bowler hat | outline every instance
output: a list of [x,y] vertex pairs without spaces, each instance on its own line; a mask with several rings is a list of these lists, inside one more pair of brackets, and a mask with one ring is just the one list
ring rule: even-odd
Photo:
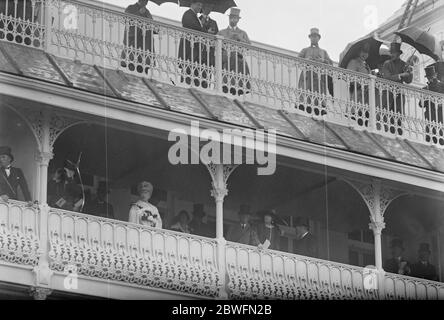
[[11,159],[11,163],[14,159],[14,158],[11,151],[11,148],[7,146],[0,146],[0,155],[6,155],[10,157]]
[[200,216],[202,217],[206,215],[206,214],[204,210],[204,205],[200,203],[196,203],[194,204],[193,205],[193,215],[196,216]]
[[400,239],[394,239],[391,241],[391,245],[390,247],[392,248],[397,247],[402,249],[403,250],[404,250],[403,243],[404,242]]
[[417,251],[422,252],[429,252],[429,253],[431,252],[430,247],[428,243],[421,243],[419,247],[419,250]]
[[320,39],[321,37],[321,36],[318,28],[311,28],[310,31],[309,37],[313,36],[314,35],[319,36]]
[[393,42],[392,42],[390,46],[390,53],[398,53],[402,54],[404,52],[401,49],[401,43]]
[[304,217],[298,217],[294,220],[293,225],[296,226],[304,226],[308,228],[309,226],[309,219],[308,219]]
[[230,11],[229,16],[238,16],[236,17],[240,18],[240,9],[235,7],[232,7]]

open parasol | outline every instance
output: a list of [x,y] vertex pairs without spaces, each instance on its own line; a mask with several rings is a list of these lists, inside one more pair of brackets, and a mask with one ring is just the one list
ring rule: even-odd
[[415,48],[419,52],[426,55],[432,57],[436,61],[440,60],[441,54],[441,50],[439,42],[433,35],[426,31],[422,29],[415,27],[408,27],[394,33],[399,36],[403,42],[408,44]]
[[[210,4],[208,5],[212,5],[212,11],[214,12],[225,13],[229,8],[237,6],[234,0],[202,0],[198,1],[205,5]],[[179,0],[179,3],[181,7],[190,7],[190,6],[193,1],[191,0]]]
[[366,36],[348,44],[344,51],[340,55],[339,67],[343,68],[347,68],[348,63],[353,59],[359,56],[361,49],[364,45],[364,44],[368,43],[370,47],[368,59],[366,61],[371,70],[378,68],[378,64],[380,60],[380,48],[383,43],[383,41],[375,38],[374,36]]

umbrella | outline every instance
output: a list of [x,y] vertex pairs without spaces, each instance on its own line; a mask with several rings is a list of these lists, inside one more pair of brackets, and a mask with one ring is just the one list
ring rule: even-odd
[[178,0],[150,0],[150,1],[155,3],[156,4],[160,6],[161,4],[169,2],[172,3],[178,4]]
[[435,37],[426,31],[416,27],[408,27],[394,33],[399,36],[403,42],[407,43],[413,47],[419,52],[423,54],[427,55],[431,57],[436,61],[440,60],[441,53],[441,49],[439,43]]
[[361,49],[366,42],[370,45],[369,56],[366,62],[369,65],[370,69],[375,69],[378,67],[378,63],[380,59],[380,55],[379,51],[383,41],[377,39],[373,36],[367,36],[348,44],[344,51],[341,53],[340,58],[339,67],[343,68],[347,68],[348,63],[359,55]]
[[[212,11],[214,12],[225,13],[229,8],[237,6],[234,0],[198,0],[204,4],[204,5],[209,4],[213,6]],[[179,0],[180,6],[185,7],[190,7],[192,0]]]

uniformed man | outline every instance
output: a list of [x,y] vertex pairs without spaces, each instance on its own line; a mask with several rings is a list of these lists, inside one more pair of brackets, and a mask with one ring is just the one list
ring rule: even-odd
[[[247,44],[251,44],[250,40],[246,32],[242,30],[237,26],[240,20],[240,8],[231,8],[229,16],[229,26],[225,29],[222,30],[218,33],[225,38]],[[236,50],[232,51],[228,57],[226,50],[223,50],[223,69],[248,77],[250,73],[248,65],[244,58],[243,54]],[[235,77],[231,77],[231,81],[229,81],[229,77],[227,75],[223,77],[223,90],[225,94],[229,92],[233,95],[241,95],[249,92],[251,88],[250,81],[244,81],[241,79],[237,80]]]
[[[410,84],[413,79],[413,72],[411,67],[407,63],[400,59],[401,54],[403,53],[401,49],[401,43],[392,42],[390,48],[390,52],[391,58],[384,63],[382,71],[382,78],[403,84]],[[401,94],[396,94],[396,96],[391,92],[383,91],[383,102],[387,101],[387,94],[388,96],[388,101],[389,105],[382,105],[382,108],[403,115],[404,113],[405,96]],[[394,134],[402,135],[402,120],[397,118],[396,125],[394,117],[390,117],[389,121],[382,121],[385,123],[390,123],[390,132]],[[384,130],[389,132],[389,128],[385,126]]]
[[434,281],[438,281],[438,276],[436,271],[436,267],[430,263],[430,259],[431,251],[428,243],[421,243],[418,251],[419,257],[419,261],[411,266],[411,272],[410,276],[429,280]]
[[[435,103],[428,99],[423,100],[425,101],[420,101],[419,106],[424,109],[424,114],[425,120],[434,122],[439,124],[443,124],[443,106],[440,104],[436,107]],[[438,80],[438,75],[435,69],[435,65],[432,65],[425,68],[426,77],[428,81],[427,86],[422,89],[444,94],[444,83]],[[426,124],[426,141],[428,142],[433,141],[436,145],[438,142],[442,145],[444,145],[444,134],[442,129],[438,130],[436,126]]]
[[5,146],[1,146],[0,149],[0,200],[6,202],[10,199],[19,200],[18,194],[18,190],[19,186],[25,201],[30,202],[32,201],[27,182],[23,173],[21,169],[14,167],[11,165],[14,160],[10,147]]
[[[299,79],[299,87],[300,89],[319,93],[323,95],[327,95],[327,88],[332,95],[332,80],[323,75],[319,77],[318,73],[306,70],[304,70]],[[304,48],[300,53],[298,57],[330,65],[333,65],[333,61],[330,58],[326,50],[320,48],[319,43],[321,36],[318,28],[312,28],[310,31],[309,38],[311,43],[310,47]],[[323,99],[319,104],[319,98],[314,99],[313,104],[310,97],[306,98],[302,97],[299,105],[299,109],[308,113],[312,113],[313,108],[316,115],[320,114],[325,115],[326,113],[326,103]]]

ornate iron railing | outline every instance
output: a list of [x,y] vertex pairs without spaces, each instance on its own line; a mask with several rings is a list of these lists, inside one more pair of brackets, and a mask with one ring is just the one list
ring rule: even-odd
[[231,40],[178,27],[105,8],[95,1],[53,0],[5,0],[0,7],[0,39],[44,49],[49,53],[144,76],[177,85],[197,87],[217,94],[240,95],[242,99],[276,108],[346,125],[390,136],[396,136],[431,145],[444,147],[444,130],[442,110],[444,102],[444,95],[411,87],[363,74],[303,59]]
[[[165,230],[156,229],[124,222],[50,208],[46,206],[30,207],[25,203],[10,200],[9,203],[0,203],[0,261],[33,267],[36,274],[46,266],[40,261],[48,261],[50,270],[64,274],[75,271],[78,276],[108,280],[149,288],[159,288],[207,298],[221,298],[226,293],[230,299],[374,299],[444,299],[444,283],[435,282],[358,267],[270,250],[260,250],[254,247]],[[219,255],[220,251],[224,254],[223,259]],[[41,249],[47,245],[47,250]]]

